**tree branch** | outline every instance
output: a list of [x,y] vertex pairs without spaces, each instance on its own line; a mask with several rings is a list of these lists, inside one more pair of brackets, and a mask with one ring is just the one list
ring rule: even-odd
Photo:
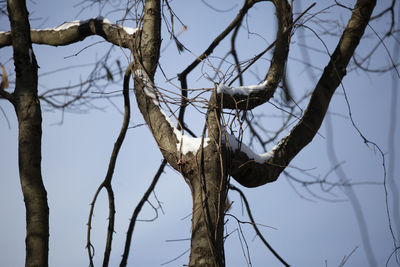
[[14,101],[13,94],[10,93],[4,90],[0,89],[0,99],[3,98],[8,100],[9,101],[14,104]]
[[113,175],[118,154],[121,147],[127,131],[130,119],[130,111],[129,88],[129,82],[131,75],[133,63],[131,63],[127,68],[124,77],[123,89],[124,103],[124,109],[125,109],[123,121],[120,133],[115,143],[110,159],[108,167],[107,173],[103,181],[98,188],[91,204],[91,208],[89,213],[87,239],[87,246],[90,266],[94,266],[93,260],[94,252],[92,252],[93,247],[91,243],[91,225],[95,203],[100,192],[104,187],[107,191],[109,204],[109,222],[107,232],[107,237],[105,251],[104,253],[103,266],[104,267],[108,266],[110,257],[112,241],[114,231],[115,213],[115,209],[114,194],[111,183]]
[[234,28],[239,26],[250,8],[256,3],[265,0],[246,0],[243,6],[237,15],[224,31],[216,37],[205,51],[188,66],[185,70],[178,74],[178,78],[180,81],[182,90],[181,105],[178,117],[180,122],[184,125],[184,115],[187,104],[187,88],[188,90],[187,81],[187,76],[191,71],[197,67],[197,65],[210,55],[219,44]]
[[363,34],[372,12],[376,3],[376,0],[359,0],[356,4],[351,17],[331,58],[329,63],[326,67],[315,88],[307,108],[302,118],[286,137],[283,138],[270,153],[270,158],[264,163],[259,163],[253,160],[245,153],[237,149],[234,152],[233,168],[231,168],[231,174],[234,179],[246,187],[256,187],[276,180],[279,175],[294,157],[313,139],[321,125],[329,105],[332,96],[346,74],[346,68]]
[[[160,100],[168,106],[167,102],[163,97],[163,95],[158,93],[153,81],[158,62],[159,52],[161,40],[160,31],[160,25],[161,17],[159,0],[147,0],[145,6],[142,31],[138,36],[138,41],[139,49],[135,48],[132,51],[135,63],[135,93],[138,106],[141,113],[152,133],[154,138],[164,157],[172,167],[183,174],[187,171],[191,171],[190,164],[185,164],[183,158],[187,155],[193,159],[196,151],[196,144],[198,149],[204,138],[193,138],[183,134],[174,124],[161,108]],[[204,141],[204,147],[208,143]]]
[[148,199],[148,198],[150,194],[154,189],[167,163],[167,159],[163,159],[163,160],[151,184],[136,207],[132,215],[129,226],[125,243],[124,251],[120,265],[120,267],[123,267],[127,265],[127,262],[129,254],[132,237],[133,232],[135,224],[137,220],[137,218],[143,206]]
[[291,8],[287,1],[273,1],[276,9],[276,15],[278,22],[278,28],[276,38],[277,39],[263,51],[256,56],[251,61],[230,83],[231,84],[247,70],[250,66],[264,55],[264,54],[275,46],[271,63],[263,83],[255,86],[242,86],[234,88],[228,87],[221,83],[218,87],[218,91],[224,108],[231,109],[250,110],[268,101],[274,94],[279,83],[285,74],[285,68],[288,55],[291,36],[291,31],[296,22],[313,7],[315,3],[311,4],[303,13],[298,16],[294,22],[292,20],[292,13]]
[[[70,22],[66,22],[54,28],[41,30],[31,29],[31,37],[32,43],[56,46],[64,46],[84,40],[86,37],[94,35],[99,35],[112,44],[126,48],[131,48],[133,45],[134,36],[137,31],[137,29],[126,27],[116,24],[111,23],[110,21],[102,17],[97,17],[87,20],[76,21]],[[11,32],[0,32],[0,48],[11,45]]]
[[271,246],[261,233],[257,226],[257,225],[252,215],[251,211],[250,206],[246,197],[244,193],[238,188],[232,185],[229,185],[229,189],[231,189],[238,192],[244,202],[249,218],[254,229],[257,235],[268,249],[272,252],[277,259],[285,266],[290,266]]

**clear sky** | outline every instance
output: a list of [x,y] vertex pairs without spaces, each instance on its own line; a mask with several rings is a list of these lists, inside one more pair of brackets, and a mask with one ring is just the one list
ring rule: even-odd
[[[400,115],[400,105],[391,110],[393,95],[399,100],[398,78],[392,73],[368,73],[358,70],[349,71],[332,100],[328,116],[314,140],[293,161],[287,171],[296,178],[305,181],[312,180],[309,175],[338,182],[340,173],[331,172],[335,165],[330,159],[330,144],[333,144],[336,157],[347,179],[355,183],[376,183],[353,186],[351,191],[342,187],[336,187],[325,193],[319,184],[306,187],[282,175],[276,182],[252,189],[243,188],[252,207],[253,214],[266,238],[284,259],[293,266],[339,266],[343,258],[355,249],[345,266],[369,266],[350,196],[355,195],[361,206],[377,266],[384,266],[393,248],[386,208],[382,157],[375,147],[366,145],[349,118],[349,110],[344,96],[345,91],[355,125],[367,139],[377,144],[385,155],[387,175],[387,198],[390,212],[393,216],[392,193],[389,181],[394,178],[400,191],[399,166],[390,165],[399,161],[399,125],[391,120],[393,113]],[[42,171],[50,208],[50,266],[87,266],[86,229],[90,203],[96,190],[106,173],[109,157],[122,122],[122,116],[113,104],[122,110],[122,96],[111,100],[101,99],[94,102],[96,108],[79,112],[45,111],[43,115]],[[173,168],[167,167],[155,190],[157,197],[162,203],[163,212],[159,209],[158,218],[152,222],[141,221],[136,224],[128,266],[158,266],[183,254],[190,246],[190,240],[170,241],[190,238],[191,197],[189,188]],[[129,130],[119,156],[113,181],[117,208],[114,240],[110,266],[116,266],[120,261],[130,216],[156,172],[162,157],[147,127],[142,125]],[[11,105],[1,99],[0,130],[0,215],[0,266],[22,266],[24,262],[25,211],[18,175],[17,148],[17,125],[15,113]],[[242,1],[223,0],[213,5],[213,10],[201,1],[171,1],[171,7],[188,29],[178,38],[191,52],[178,53],[174,42],[170,42],[164,22],[161,65],[167,77],[177,84],[176,75],[192,62],[231,21],[242,5]],[[76,66],[95,62],[102,57],[109,47],[100,37],[91,37],[84,41],[67,47],[33,46],[39,65],[39,92],[76,83],[87,78],[92,67]],[[295,31],[292,41],[287,69],[294,96],[300,108],[304,108],[308,100],[299,101],[304,94],[311,91],[329,59],[324,46],[309,29]],[[227,216],[226,232],[230,234],[225,241],[227,266],[246,266],[245,254],[249,253],[252,266],[280,266],[278,262],[262,244],[249,225],[238,225],[233,217]],[[78,1],[46,1],[28,1],[32,28],[56,27],[66,21],[85,19],[101,15],[114,22],[122,17],[121,12],[109,13],[109,9],[99,10],[98,6],[83,9]],[[274,40],[275,21],[272,3],[258,3],[250,12],[240,33],[237,45],[240,60],[250,59]],[[189,88],[214,87],[207,75],[217,82],[211,66],[217,66],[231,44],[228,38],[215,52],[206,64],[200,66],[188,76]],[[96,249],[95,262],[101,264],[104,247],[108,207],[104,191],[95,209],[93,243]],[[334,6],[305,24],[317,32],[323,31],[323,20],[334,19],[344,25],[350,14],[348,10]],[[264,128],[271,131],[280,127],[282,112],[268,102],[254,111],[254,115],[264,115],[260,120]],[[380,34],[389,26],[389,15],[370,25],[366,32],[368,38],[362,41],[356,54],[364,55],[379,41],[372,28]],[[245,77],[244,84],[256,84],[262,80],[269,65],[270,54],[249,70]],[[371,59],[370,66],[375,68],[390,65],[390,56],[381,44]],[[193,108],[189,108],[186,121],[199,135],[205,118]],[[5,65],[12,82],[15,77],[12,61],[12,48],[0,48],[0,63]],[[234,191],[228,195],[233,204],[230,213],[245,221],[240,199]],[[128,51],[114,47],[109,63],[115,70],[117,58],[126,67]],[[133,109],[131,127],[144,122],[131,93]],[[331,53],[339,40],[338,36],[321,36]],[[311,67],[301,63],[305,40],[309,47]],[[147,204],[138,218],[145,220],[154,218],[154,210]],[[176,90],[157,70],[156,83],[165,88]],[[335,1],[320,1],[310,12],[315,13],[331,5]],[[189,252],[166,266],[181,266],[188,262]],[[310,6],[310,1],[294,1],[297,12]],[[7,31],[9,27],[7,17],[0,15],[0,31]],[[393,59],[394,38],[386,38],[385,43]],[[376,12],[383,10],[392,1],[379,1]],[[107,92],[121,90],[121,83],[107,88]],[[69,66],[75,66],[71,69],[51,74],[46,73]],[[255,142],[252,148],[260,154],[265,150]],[[115,8],[125,9],[125,5],[111,0]],[[181,24],[175,19],[174,23],[176,32],[180,32]],[[91,87],[88,94],[95,97],[98,89]],[[341,31],[336,24],[326,31]],[[135,27],[134,21],[126,21],[124,25]],[[387,266],[397,266],[393,258]],[[395,234],[399,235],[400,230],[393,224]],[[154,206],[156,202],[154,195],[149,199]],[[220,69],[226,72],[228,64],[224,64]],[[105,69],[100,67],[100,74],[105,75]],[[393,79],[397,80],[397,86],[393,87]],[[244,142],[249,141],[246,131]]]

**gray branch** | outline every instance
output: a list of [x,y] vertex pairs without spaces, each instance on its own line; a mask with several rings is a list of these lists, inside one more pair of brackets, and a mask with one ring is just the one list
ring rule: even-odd
[[[32,43],[56,46],[64,46],[84,40],[87,36],[98,35],[102,37],[107,41],[111,43],[125,48],[129,48],[133,47],[134,38],[136,31],[136,29],[131,28],[112,23],[102,17],[97,17],[87,20],[76,21],[70,22],[66,22],[55,28],[43,29],[31,29],[31,39]],[[0,32],[0,48],[11,45],[11,32]]]

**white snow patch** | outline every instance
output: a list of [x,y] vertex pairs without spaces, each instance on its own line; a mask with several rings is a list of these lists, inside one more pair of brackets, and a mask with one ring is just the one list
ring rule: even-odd
[[[177,146],[177,150],[184,154],[191,152],[194,154],[198,151],[200,147],[202,142],[202,138],[194,138],[187,135],[182,135],[181,131],[174,127],[174,132],[177,137],[178,141]],[[209,139],[210,138],[204,138],[203,143],[203,148],[204,148],[208,145]]]
[[[152,84],[148,78],[146,73],[141,69],[135,70],[135,76],[143,80],[144,87],[144,91],[146,95],[152,99],[154,104],[157,105],[160,111],[164,116],[167,121],[173,129],[173,131],[178,141],[177,146],[178,151],[185,155],[191,151],[194,155],[200,147],[202,142],[202,138],[194,138],[184,134],[179,130],[175,126],[173,122],[168,115],[164,112],[159,103],[156,97],[156,93]],[[210,138],[204,138],[203,143],[203,148],[207,147]]]
[[124,31],[128,34],[131,35],[135,34],[138,30],[138,28],[134,28],[125,26],[123,26]]
[[147,96],[153,99],[153,103],[156,105],[159,105],[159,103],[156,96],[155,91],[151,82],[148,78],[146,73],[141,69],[139,69],[135,71],[135,76],[139,78],[143,81],[144,87],[144,91]]
[[266,89],[267,81],[264,81],[262,84],[246,86],[230,87],[222,83],[219,84],[217,88],[217,93],[227,93],[233,95],[248,95],[254,92],[260,91]]
[[[182,131],[178,130],[175,126],[174,124],[167,114],[160,108],[161,113],[162,113],[170,125],[173,129],[174,133],[176,136],[178,141],[177,146],[177,150],[181,152],[184,155],[190,152],[194,154],[197,152],[200,147],[202,142],[202,138],[196,138],[186,135],[182,134]],[[203,143],[203,148],[205,148],[210,140],[209,138],[204,138]]]
[[104,22],[102,23],[109,24],[113,24],[111,21],[106,18],[102,17],[98,17],[94,19],[98,20],[102,20]]
[[[74,26],[78,26],[82,23],[81,22],[80,20],[76,20],[71,22],[66,22],[54,28],[55,31],[59,31],[66,30]],[[51,30],[50,28],[49,30]]]
[[[90,21],[90,19],[86,19],[88,20],[77,20],[70,22],[65,22],[62,24],[54,28],[55,32],[56,31],[66,30],[74,26],[78,26],[86,23]],[[109,20],[101,16],[97,17],[93,17],[92,19],[98,20],[103,22],[104,23],[109,24],[113,24]]]
[[115,26],[119,28],[122,28],[127,34],[132,35],[137,32],[137,30],[139,29],[125,26],[120,26],[122,25],[112,23],[111,21],[106,18],[100,16],[95,18],[97,20],[102,20],[103,23],[108,24]]
[[255,162],[260,163],[264,163],[273,156],[276,149],[277,149],[278,145],[274,146],[271,150],[265,153],[261,154],[259,154],[255,152],[249,147],[244,144],[239,142],[234,135],[228,134],[227,134],[222,137],[225,139],[227,135],[228,139],[229,145],[233,151],[238,150],[239,150],[244,153],[250,158],[248,159],[254,159]]

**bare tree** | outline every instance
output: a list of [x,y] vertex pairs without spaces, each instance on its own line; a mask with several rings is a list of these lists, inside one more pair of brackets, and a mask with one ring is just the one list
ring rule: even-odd
[[[46,194],[41,175],[41,100],[55,108],[64,108],[68,105],[80,105],[90,98],[80,83],[80,91],[68,101],[57,103],[58,91],[49,91],[40,95],[37,89],[38,83],[37,64],[31,44],[63,46],[78,42],[92,35],[99,35],[107,42],[118,47],[129,49],[129,64],[126,68],[123,83],[124,109],[124,122],[119,137],[115,143],[107,173],[95,194],[89,215],[87,248],[91,267],[93,264],[93,246],[91,242],[91,220],[98,193],[104,188],[108,192],[109,206],[109,223],[103,266],[108,266],[114,230],[115,214],[114,194],[111,183],[118,154],[127,130],[130,118],[129,82],[132,77],[137,105],[164,158],[151,186],[135,211],[129,227],[124,252],[120,266],[126,266],[129,254],[132,235],[138,213],[149,195],[167,163],[180,173],[190,188],[193,200],[192,227],[189,266],[225,266],[224,239],[225,214],[228,209],[227,193],[229,189],[237,191],[245,199],[244,194],[236,187],[230,185],[231,177],[242,186],[252,188],[276,181],[292,160],[317,135],[328,109],[331,99],[346,73],[350,60],[355,57],[355,51],[371,18],[376,2],[372,0],[358,0],[350,10],[351,16],[347,23],[337,35],[337,45],[309,96],[304,97],[308,107],[300,114],[289,113],[297,119],[294,127],[289,123],[291,116],[272,139],[275,140],[284,129],[289,133],[279,140],[271,150],[263,154],[256,154],[242,142],[244,125],[249,128],[252,136],[264,146],[269,142],[257,132],[257,120],[251,118],[252,110],[270,101],[282,83],[287,106],[293,109],[296,105],[291,103],[291,90],[286,80],[286,67],[293,34],[300,25],[305,27],[304,20],[314,18],[308,14],[314,4],[297,14],[293,13],[293,3],[285,0],[246,0],[235,18],[210,44],[201,54],[178,75],[180,85],[177,92],[172,93],[156,84],[155,74],[160,66],[161,29],[164,7],[175,17],[168,1],[152,0],[129,2],[123,20],[133,12],[137,25],[136,30],[113,23],[102,17],[81,21],[67,22],[55,28],[47,29],[31,29],[25,0],[7,0],[7,7],[11,27],[9,32],[0,32],[0,47],[13,45],[15,72],[15,87],[10,93],[6,89],[6,76],[4,72],[0,96],[13,104],[19,121],[19,165],[21,185],[26,207],[27,232],[26,243],[26,266],[48,266],[49,214]],[[245,64],[239,62],[235,46],[237,33],[244,23],[244,19],[250,10],[260,2],[271,2],[274,6],[277,23],[276,40]],[[207,63],[214,50],[231,33],[231,49],[228,53],[234,57],[235,62],[227,72],[223,73],[218,67],[213,68],[220,79],[211,79],[209,88],[193,89],[188,85],[187,76],[199,65]],[[267,53],[272,51],[272,58],[260,84],[247,86],[232,86],[237,79],[243,84],[243,74]],[[185,110],[189,104],[205,114],[203,129],[197,138],[185,120]],[[251,222],[263,242],[283,265],[290,266],[263,238],[252,217],[249,206],[245,200]],[[179,40],[173,25],[166,25],[179,50],[188,50]],[[232,124],[239,125],[239,135],[235,136]],[[106,67],[108,80],[112,79],[113,73]],[[198,92],[195,97],[190,98],[187,92]],[[361,69],[364,61],[354,60]],[[368,140],[360,134],[366,143],[375,144]],[[394,235],[394,248],[399,246]],[[394,12],[393,7],[385,12]],[[392,69],[398,68],[395,61]]]

